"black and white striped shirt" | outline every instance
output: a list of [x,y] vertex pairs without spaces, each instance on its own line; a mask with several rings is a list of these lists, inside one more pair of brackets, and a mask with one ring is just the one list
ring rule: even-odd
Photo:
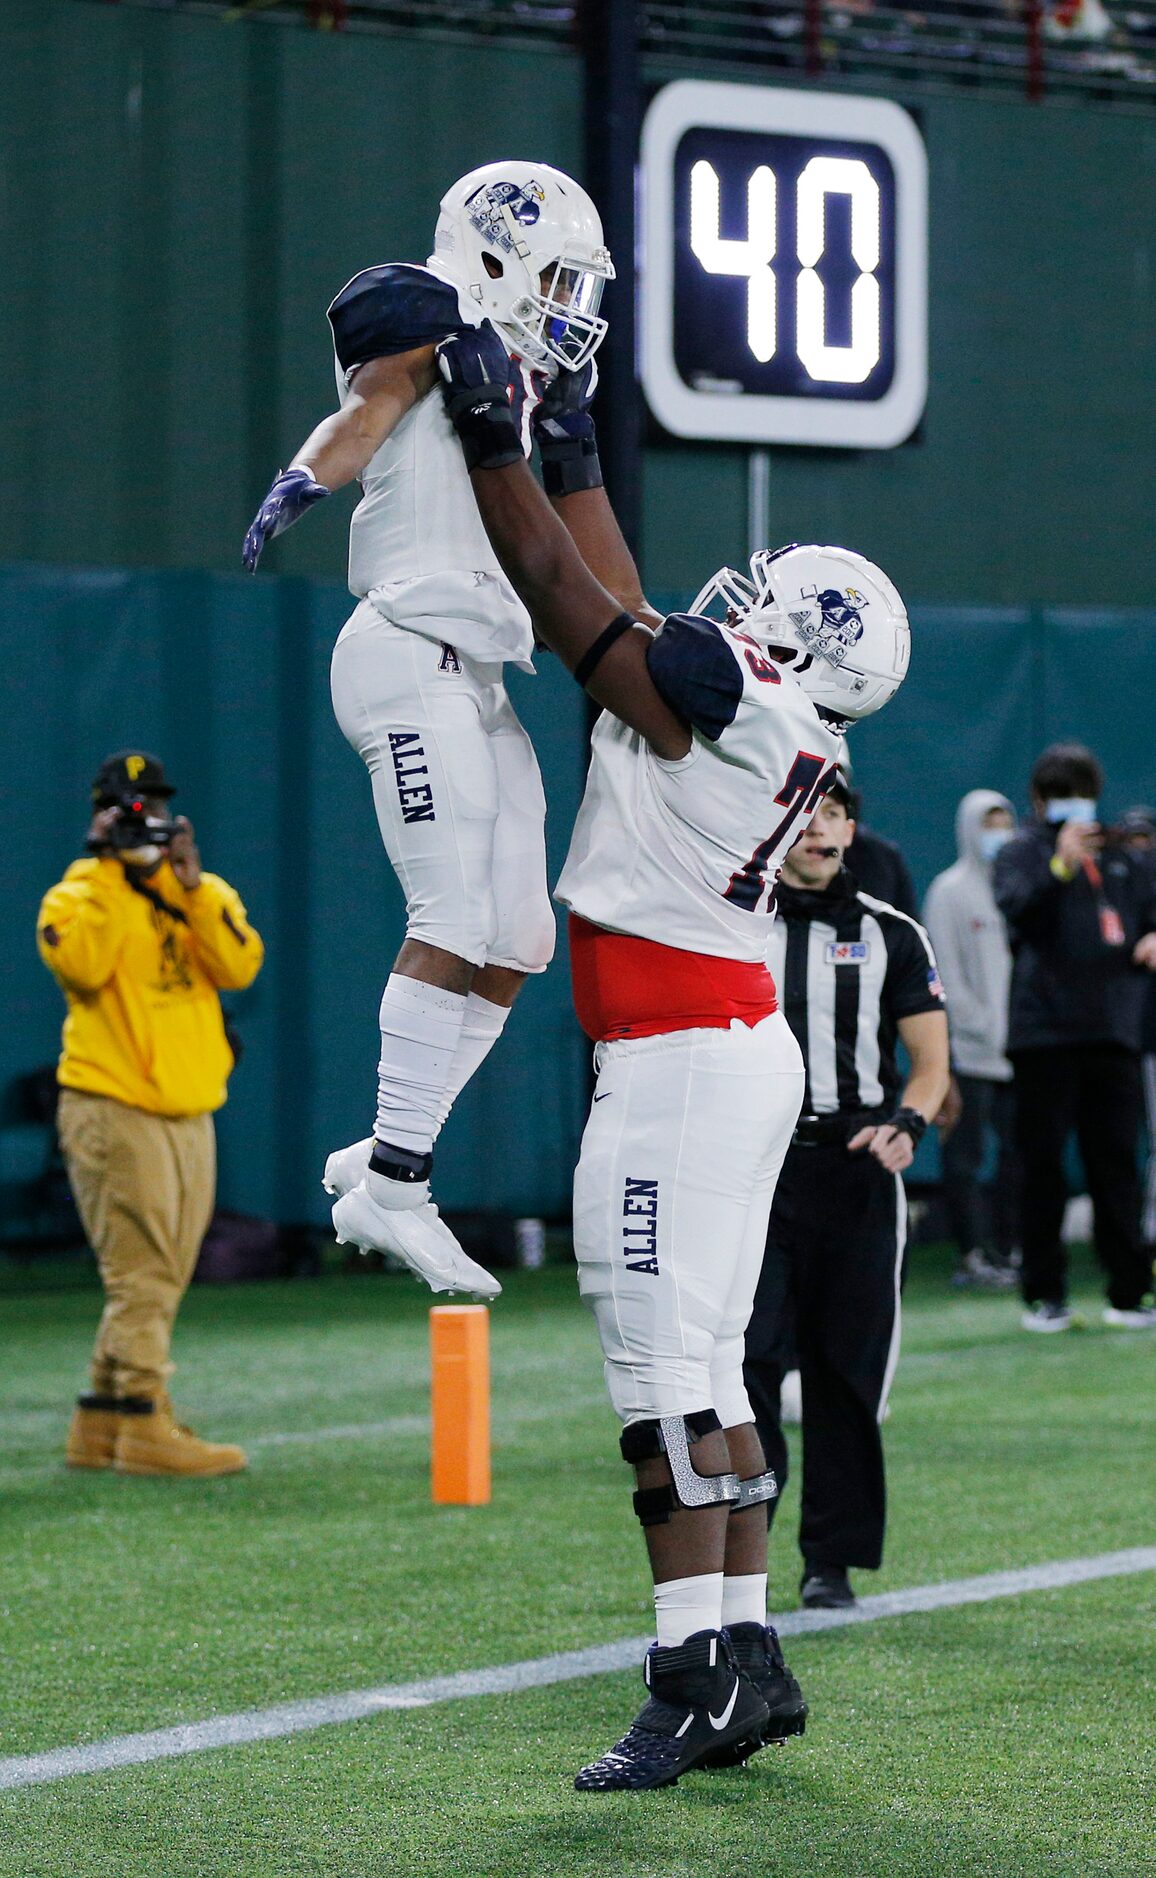
[[911,917],[859,890],[852,876],[844,869],[824,891],[803,891],[779,883],[768,960],[783,1011],[803,1053],[807,1078],[802,1114],[820,1115],[893,1106],[902,1085],[896,1059],[897,1023],[903,1017],[946,1008],[931,943],[924,929]]

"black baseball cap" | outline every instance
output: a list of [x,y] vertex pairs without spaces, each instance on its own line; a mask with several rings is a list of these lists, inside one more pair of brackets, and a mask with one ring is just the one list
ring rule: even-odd
[[176,794],[176,788],[167,781],[162,763],[158,757],[145,751],[124,750],[110,756],[100,765],[92,784],[93,802],[113,801],[128,793],[167,798]]
[[840,804],[850,819],[857,819],[859,798],[858,793],[851,784],[848,775],[843,769],[839,768],[836,773],[835,779],[827,790],[827,796]]

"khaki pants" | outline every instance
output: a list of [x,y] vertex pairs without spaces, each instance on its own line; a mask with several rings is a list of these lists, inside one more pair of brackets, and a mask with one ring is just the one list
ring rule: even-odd
[[172,1369],[168,1351],[174,1320],[190,1279],[214,1203],[216,1160],[214,1124],[210,1114],[172,1118],[150,1114],[108,1098],[62,1089],[57,1121],[70,1182],[84,1228],[98,1261],[106,1300],[92,1359],[92,1385],[97,1394],[154,1395],[164,1389]]

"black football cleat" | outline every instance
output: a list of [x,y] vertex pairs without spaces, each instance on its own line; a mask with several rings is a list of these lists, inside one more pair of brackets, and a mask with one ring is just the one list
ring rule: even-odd
[[846,1568],[837,1566],[808,1567],[803,1574],[800,1587],[802,1604],[805,1609],[849,1609],[856,1607],[857,1599],[849,1581]]
[[773,1628],[752,1622],[729,1625],[726,1632],[740,1671],[746,1675],[767,1704],[769,1719],[745,1739],[712,1749],[700,1762],[703,1767],[718,1768],[740,1765],[762,1748],[804,1733],[808,1708],[797,1680],[786,1665],[777,1634]]
[[576,1790],[598,1792],[653,1789],[675,1784],[683,1774],[704,1763],[705,1755],[751,1737],[768,1721],[768,1705],[750,1680],[740,1671],[726,1632],[700,1631],[677,1647],[650,1646],[643,1672],[651,1696],[624,1737],[601,1758],[582,1769],[575,1778]]

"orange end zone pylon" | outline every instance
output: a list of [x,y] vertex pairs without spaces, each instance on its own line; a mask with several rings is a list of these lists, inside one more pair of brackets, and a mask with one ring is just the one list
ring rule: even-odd
[[491,1495],[489,1313],[485,1304],[434,1306],[430,1311],[432,1374],[432,1427],[431,1488],[433,1503],[450,1505],[488,1505]]

